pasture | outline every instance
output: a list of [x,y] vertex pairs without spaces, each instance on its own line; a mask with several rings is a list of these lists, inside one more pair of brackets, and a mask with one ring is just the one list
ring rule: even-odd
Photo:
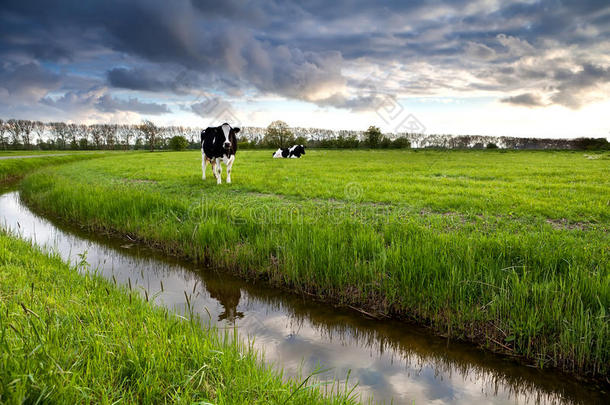
[[[83,152],[79,153],[55,152],[51,152],[47,153],[39,151],[4,151],[0,153],[0,185],[14,181],[36,170],[46,166],[102,157],[109,152]],[[24,159],[19,159],[20,156],[28,157]]]
[[71,154],[88,153],[92,153],[92,151],[68,150],[39,150],[0,150],[0,156],[26,156],[39,155],[60,154]]
[[231,184],[217,185],[208,167],[208,179],[202,182],[200,152],[156,153],[114,156],[62,165],[28,177],[21,183],[22,196],[35,208],[98,232],[107,232],[132,238],[170,253],[214,265],[248,278],[263,279],[270,283],[340,305],[353,306],[377,315],[410,319],[430,326],[438,333],[479,343],[485,347],[520,357],[539,367],[555,367],[582,375],[607,376],[610,353],[608,309],[610,305],[609,239],[610,201],[610,155],[575,152],[461,151],[309,151],[303,159],[271,159],[271,151],[239,151],[233,168]]

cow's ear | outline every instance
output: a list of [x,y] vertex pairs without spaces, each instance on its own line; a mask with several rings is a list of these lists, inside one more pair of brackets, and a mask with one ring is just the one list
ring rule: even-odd
[[240,128],[238,127],[234,127],[236,128],[233,128],[235,134],[239,133],[240,132]]

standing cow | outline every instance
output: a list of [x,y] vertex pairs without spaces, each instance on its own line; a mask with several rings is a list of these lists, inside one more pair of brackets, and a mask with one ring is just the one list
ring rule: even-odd
[[231,169],[234,162],[237,149],[237,141],[236,134],[240,132],[240,128],[232,128],[227,122],[218,127],[209,127],[201,132],[202,168],[202,180],[206,178],[205,173],[208,161],[211,164],[213,173],[217,180],[217,184],[221,184],[221,161],[225,163],[227,172],[227,183],[231,183]]

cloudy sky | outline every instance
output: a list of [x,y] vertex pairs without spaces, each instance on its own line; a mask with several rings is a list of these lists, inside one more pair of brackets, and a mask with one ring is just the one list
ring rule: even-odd
[[0,12],[0,118],[22,118],[48,121],[136,123],[146,118],[162,125],[208,126],[227,121],[245,126],[265,126],[277,118],[296,126],[362,130],[372,123],[392,132],[419,128],[429,133],[535,136],[549,137],[610,136],[610,4],[609,0],[551,1],[478,0],[474,1],[334,1],[142,0],[120,1],[3,0]]

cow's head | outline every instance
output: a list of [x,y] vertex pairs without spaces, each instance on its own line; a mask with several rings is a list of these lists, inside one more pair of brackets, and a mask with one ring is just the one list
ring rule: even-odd
[[232,149],[230,148],[234,147],[233,143],[237,143],[235,135],[239,132],[240,132],[240,128],[237,127],[233,128],[227,123],[225,123],[221,125],[221,126],[225,139],[223,143],[223,147],[227,150]]

